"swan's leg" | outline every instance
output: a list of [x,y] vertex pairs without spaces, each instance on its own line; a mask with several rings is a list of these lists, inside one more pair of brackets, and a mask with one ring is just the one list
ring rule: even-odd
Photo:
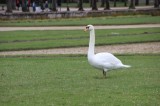
[[103,70],[103,75],[105,79],[106,77],[106,71]]

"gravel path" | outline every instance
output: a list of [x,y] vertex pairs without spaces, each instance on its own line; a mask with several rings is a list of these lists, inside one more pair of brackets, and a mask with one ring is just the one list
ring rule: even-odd
[[[55,26],[51,27],[0,27],[0,31],[9,31],[24,30],[82,30],[86,27],[84,26]],[[105,26],[107,25],[103,26],[94,26],[96,30],[97,29],[115,29],[130,28],[145,28],[156,27],[160,27],[160,24],[141,24],[137,25],[113,25]]]
[[[146,53],[150,53],[159,54],[160,52],[160,42],[152,42],[148,43],[144,43],[128,44],[114,45],[100,46],[96,46],[96,50],[94,50],[98,53],[99,52],[107,52],[119,54],[123,54],[125,53],[130,54],[137,53],[141,54]],[[1,57],[2,56],[11,55],[13,56],[14,55],[28,55],[45,54],[87,54],[87,51],[88,47],[78,47],[74,48],[62,48],[52,49],[36,50],[16,51],[0,52]]]

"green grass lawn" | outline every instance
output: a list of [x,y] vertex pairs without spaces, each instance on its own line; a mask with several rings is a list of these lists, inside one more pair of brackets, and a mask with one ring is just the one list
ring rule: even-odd
[[[68,31],[8,31],[0,32],[0,51],[15,50],[19,50],[38,49],[56,48],[65,47],[73,47],[84,46],[88,46],[89,38],[89,33],[82,30],[70,30]],[[96,30],[96,45],[102,45],[115,44],[130,43],[149,42],[160,41],[160,28],[137,28],[133,29],[124,29]]]
[[77,18],[61,19],[39,19],[31,20],[33,19],[25,20],[0,20],[0,26],[30,26],[34,27],[32,26],[77,26],[82,25],[82,26],[90,24],[97,25],[120,25],[137,24],[153,24],[160,23],[160,16],[141,15],[136,15],[134,16],[126,16],[110,17],[97,17],[81,18]]
[[125,69],[121,69],[116,71],[109,71],[107,74],[108,79],[103,79],[103,73],[93,68],[89,65],[85,56],[78,56],[74,55],[72,56],[64,55],[66,56],[59,55],[57,56],[43,56],[39,57],[35,56],[27,57],[8,57],[6,58],[0,57],[0,106],[109,106],[160,106],[160,71],[160,55],[121,55],[117,56],[122,60],[124,64],[128,64],[132,66],[132,68]]

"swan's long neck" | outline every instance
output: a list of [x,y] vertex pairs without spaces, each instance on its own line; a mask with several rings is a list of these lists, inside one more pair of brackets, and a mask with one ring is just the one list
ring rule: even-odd
[[88,53],[88,57],[93,56],[94,56],[94,52],[95,44],[95,33],[94,29],[90,31],[90,37],[89,46]]

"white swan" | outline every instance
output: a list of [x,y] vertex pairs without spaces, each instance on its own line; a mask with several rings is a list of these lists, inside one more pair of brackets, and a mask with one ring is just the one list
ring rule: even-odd
[[109,70],[121,68],[127,68],[131,66],[122,64],[122,62],[112,54],[110,53],[104,52],[106,53],[99,53],[95,54],[94,52],[95,44],[95,33],[93,25],[87,25],[84,31],[89,31],[90,33],[90,39],[89,44],[88,55],[87,53],[88,60],[91,66],[92,65],[94,67],[103,71],[103,76],[106,77],[106,72]]

